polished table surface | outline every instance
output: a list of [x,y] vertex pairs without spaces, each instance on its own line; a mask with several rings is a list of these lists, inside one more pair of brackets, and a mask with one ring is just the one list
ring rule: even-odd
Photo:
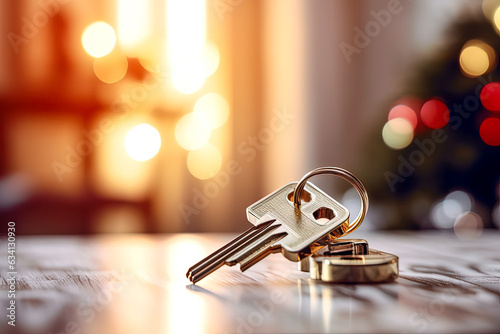
[[428,232],[356,233],[352,237],[368,239],[371,247],[398,255],[400,259],[400,278],[394,283],[371,285],[333,285],[310,280],[308,274],[297,270],[297,265],[275,253],[244,273],[236,267],[224,267],[193,286],[184,275],[190,266],[234,236],[223,234],[114,235],[87,237],[17,237],[16,327],[8,326],[5,314],[7,305],[6,256],[5,240],[0,240],[1,267],[0,298],[2,312],[0,333],[121,333],[312,333],[335,332],[345,333],[402,332],[460,333],[467,332],[500,332],[500,232],[486,230],[479,239],[467,241],[458,240],[454,233]]

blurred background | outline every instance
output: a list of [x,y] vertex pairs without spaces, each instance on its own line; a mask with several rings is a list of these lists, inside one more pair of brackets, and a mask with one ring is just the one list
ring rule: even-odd
[[[18,234],[76,234],[146,232],[197,232],[244,231],[248,226],[244,208],[286,183],[300,179],[309,170],[321,166],[340,166],[357,174],[368,188],[371,207],[361,229],[449,229],[461,238],[475,238],[500,224],[500,69],[497,62],[500,49],[500,1],[430,0],[255,1],[243,0],[24,0],[0,2],[0,202],[1,225],[15,220]],[[350,209],[354,217],[360,205],[355,191],[342,181],[324,175],[311,180]]]

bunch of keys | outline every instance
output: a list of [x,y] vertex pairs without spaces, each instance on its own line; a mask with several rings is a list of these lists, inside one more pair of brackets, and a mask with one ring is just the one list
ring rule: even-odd
[[[233,266],[239,263],[241,271],[246,270],[272,253],[282,253],[284,257],[299,264],[299,269],[310,272],[311,279],[320,279],[325,282],[350,283],[383,282],[397,278],[398,258],[393,255],[369,249],[367,241],[336,240],[352,232],[362,223],[368,208],[368,198],[366,190],[360,180],[347,170],[335,167],[322,167],[309,172],[298,182],[293,182],[285,185],[247,208],[247,218],[254,226],[249,229],[190,268],[186,275],[192,283],[196,283],[223,265]],[[353,223],[349,224],[349,211],[343,206],[307,180],[311,177],[320,174],[332,174],[344,178],[355,187],[361,198],[361,210]],[[393,274],[376,275],[384,270]],[[345,274],[338,274],[341,270]]]

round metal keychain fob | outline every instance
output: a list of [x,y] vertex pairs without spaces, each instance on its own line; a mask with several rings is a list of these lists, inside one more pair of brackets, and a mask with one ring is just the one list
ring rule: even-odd
[[[308,257],[299,262],[299,269],[303,271],[309,271],[311,279],[332,283],[381,283],[394,281],[399,275],[398,256],[377,250],[370,249],[367,241],[362,239],[336,239],[318,251],[314,252]],[[354,223],[345,232],[342,237],[355,230],[362,222],[367,212],[369,202],[367,193],[361,181],[351,173],[343,169],[335,167],[322,167],[314,170],[305,175],[298,183],[293,196],[296,208],[300,210],[300,200],[303,189],[308,179],[313,176],[323,174],[331,174],[342,177],[351,183],[359,193],[361,200],[361,209]]]

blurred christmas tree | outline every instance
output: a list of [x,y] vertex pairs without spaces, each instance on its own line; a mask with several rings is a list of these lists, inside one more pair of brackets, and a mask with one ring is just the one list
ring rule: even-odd
[[[460,224],[477,225],[477,229],[498,226],[500,216],[499,198],[500,176],[500,68],[497,63],[500,50],[500,28],[495,25],[495,13],[493,9],[490,20],[486,18],[462,19],[451,27],[447,33],[448,46],[444,47],[431,59],[421,63],[416,69],[403,96],[395,97],[395,102],[389,108],[388,119],[381,123],[371,138],[382,138],[371,142],[369,150],[373,155],[368,157],[369,175],[361,175],[371,195],[372,204],[385,209],[373,223],[386,228],[453,228]],[[500,8],[496,13],[500,24]],[[372,175],[381,175],[377,179]]]

